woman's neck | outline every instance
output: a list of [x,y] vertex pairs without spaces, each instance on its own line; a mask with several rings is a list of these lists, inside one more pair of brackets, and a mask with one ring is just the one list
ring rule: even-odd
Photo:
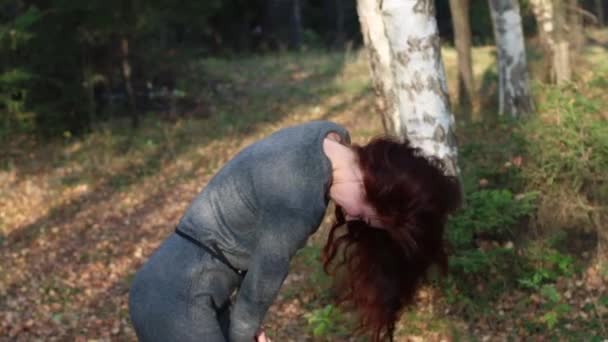
[[358,164],[355,152],[350,148],[330,139],[325,139],[323,147],[325,153],[331,161],[332,167],[332,186],[336,184],[352,182],[361,183],[362,181],[362,173]]

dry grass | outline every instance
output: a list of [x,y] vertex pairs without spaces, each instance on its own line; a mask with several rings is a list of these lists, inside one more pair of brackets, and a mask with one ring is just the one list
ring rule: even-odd
[[[309,57],[285,56],[288,65],[296,65],[295,60],[304,60],[305,67],[295,67],[290,71],[293,81],[277,78],[247,79],[244,86],[267,85],[266,94],[282,93],[286,82],[292,82],[292,89],[306,91],[303,87],[316,87],[321,90],[309,95],[315,98],[302,100],[299,96],[266,96],[263,103],[253,105],[250,97],[236,99],[239,103],[216,109],[223,112],[209,119],[191,119],[168,123],[149,118],[141,129],[131,132],[120,128],[120,123],[114,123],[82,138],[65,138],[50,142],[14,141],[7,149],[6,168],[0,172],[1,233],[3,237],[0,275],[0,335],[16,340],[114,339],[133,340],[134,336],[127,317],[127,294],[130,278],[135,270],[171,231],[187,205],[217,169],[241,148],[279,128],[314,119],[329,119],[345,125],[359,142],[379,133],[381,128],[371,109],[371,97],[359,83],[367,81],[365,61],[354,56],[344,65],[336,66],[335,74],[318,74],[314,55]],[[267,116],[248,118],[248,124],[236,125],[237,117],[250,115],[247,110],[256,106],[264,107],[271,113]],[[238,63],[223,66],[234,71],[228,76],[239,76]]]
[[[0,340],[24,341],[37,340],[134,340],[135,336],[128,320],[127,299],[130,280],[134,272],[172,230],[189,202],[223,164],[241,148],[279,128],[311,120],[326,119],[340,123],[350,130],[354,142],[363,142],[381,132],[381,123],[374,111],[367,63],[362,53],[357,52],[350,55],[313,53],[301,55],[280,55],[229,62],[213,60],[193,63],[191,73],[196,76],[198,68],[207,67],[205,71],[226,81],[232,87],[224,93],[208,99],[210,118],[185,118],[169,124],[151,115],[136,132],[123,128],[121,122],[112,122],[83,137],[64,137],[48,142],[35,141],[30,137],[19,137],[1,147],[0,196],[0,333]],[[304,292],[295,297],[288,294],[302,283],[307,271],[296,264],[267,320],[275,341],[309,340],[304,315],[314,303],[314,293]],[[446,322],[433,325],[425,318],[419,322],[421,336],[406,337],[402,340],[438,340],[455,328]],[[481,77],[493,62],[493,47],[475,49],[474,60],[478,87],[482,86]],[[455,52],[450,49],[444,49],[451,97],[455,96]],[[311,244],[321,244],[323,230],[311,240]],[[435,309],[425,306],[431,315]],[[192,79],[193,90],[198,80]]]

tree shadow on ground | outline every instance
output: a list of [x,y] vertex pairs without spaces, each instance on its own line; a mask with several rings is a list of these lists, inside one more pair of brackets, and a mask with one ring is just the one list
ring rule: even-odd
[[[292,70],[295,57],[272,67],[278,80],[267,87],[255,87],[256,79],[242,79],[242,99],[233,101],[219,101],[211,118],[202,121],[185,123],[174,136],[179,141],[170,149],[163,144],[145,153],[138,163],[130,163],[102,175],[89,190],[55,207],[32,223],[12,229],[0,244],[0,256],[3,261],[2,269],[12,271],[0,277],[0,310],[3,317],[0,329],[5,336],[18,336],[27,339],[53,336],[58,338],[84,334],[92,337],[116,323],[116,312],[120,312],[123,318],[130,275],[173,228],[188,203],[201,188],[215,170],[246,141],[266,132],[268,123],[276,122],[289,115],[294,107],[310,106],[336,93],[331,81],[342,69],[344,59],[336,53],[329,67],[320,68],[311,61]],[[30,177],[35,177],[61,166],[49,159],[45,165],[33,165],[25,161],[14,163],[18,179],[12,186],[16,187]],[[132,206],[124,198],[143,192],[148,192]],[[282,72],[297,72],[303,74],[290,77],[286,87]],[[212,146],[224,151],[204,150],[206,154],[199,152],[205,146]],[[187,167],[177,168],[173,165],[187,160]],[[238,78],[238,66],[229,77]],[[174,169],[166,176],[164,169]],[[77,179],[83,175],[73,174]],[[118,329],[124,332],[128,327]]]

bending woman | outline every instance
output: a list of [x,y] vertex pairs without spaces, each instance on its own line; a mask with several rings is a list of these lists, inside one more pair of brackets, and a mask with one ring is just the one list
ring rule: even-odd
[[395,323],[404,307],[412,303],[418,284],[431,264],[447,265],[442,236],[447,215],[460,205],[460,190],[456,180],[443,174],[441,164],[436,160],[423,157],[420,151],[404,143],[378,138],[363,146],[350,146],[350,135],[342,126],[326,121],[316,121],[280,130],[242,150],[217,173],[191,204],[178,224],[175,233],[170,235],[137,273],[131,288],[129,303],[131,318],[140,341],[245,341],[264,340],[259,336],[261,323],[287,275],[291,258],[319,227],[330,199],[336,204],[336,222],[331,229],[324,251],[324,267],[333,274],[344,266],[349,272],[342,272],[335,282],[341,302],[352,304],[360,316],[359,333],[369,333],[374,341],[392,337]]

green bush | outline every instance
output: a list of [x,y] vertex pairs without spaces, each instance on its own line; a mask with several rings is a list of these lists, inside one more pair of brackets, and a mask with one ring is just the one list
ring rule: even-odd
[[[472,298],[481,296],[490,299],[508,286],[514,283],[513,275],[523,268],[521,264],[522,260],[514,251],[513,243],[519,223],[534,210],[535,193],[516,195],[505,189],[474,191],[466,196],[467,206],[453,217],[448,226],[447,237],[453,249],[449,260],[450,274],[448,278],[448,291],[459,293],[466,297]],[[476,293],[476,288],[473,284],[479,284],[480,281],[486,284],[484,294]],[[457,301],[464,298],[452,296],[453,300]]]
[[566,233],[562,228],[601,229],[607,225],[598,214],[608,209],[608,116],[604,108],[608,98],[605,91],[607,75],[599,74],[586,83],[573,83],[566,86],[541,86],[538,92],[539,113],[525,121],[517,122],[500,119],[493,123],[466,127],[465,144],[460,147],[463,176],[466,194],[466,206],[453,216],[448,226],[447,237],[450,243],[450,272],[443,287],[446,300],[454,311],[476,317],[497,314],[492,308],[515,290],[534,299],[538,316],[524,324],[532,334],[542,331],[548,335],[563,333],[562,323],[572,323],[571,306],[559,293],[563,288],[563,279],[575,277],[580,271],[579,261],[564,249]]
[[605,94],[602,81],[606,75],[599,75],[586,84],[572,84],[564,87],[548,86],[541,88],[542,99],[538,116],[522,124],[521,134],[526,141],[526,162],[522,170],[529,189],[533,189],[542,193],[539,204],[538,221],[540,227],[551,229],[562,228],[585,228],[594,226],[591,220],[593,214],[608,204],[608,130],[608,120],[603,117]]
[[481,234],[489,235],[498,240],[505,240],[513,237],[513,227],[524,217],[532,212],[534,208],[535,193],[530,193],[514,195],[508,189],[498,189],[494,190],[483,190],[472,192],[466,196],[466,208],[458,213],[450,222],[448,229],[448,240],[458,249],[465,249],[471,246],[476,235]]
[[330,304],[329,304],[322,308],[314,310],[305,315],[308,323],[308,327],[314,337],[328,337],[332,335],[347,333],[344,327],[345,320],[341,311],[336,307]]

